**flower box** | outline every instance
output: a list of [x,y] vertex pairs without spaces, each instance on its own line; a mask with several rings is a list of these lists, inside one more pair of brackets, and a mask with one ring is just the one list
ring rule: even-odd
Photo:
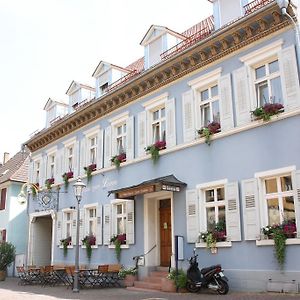
[[158,160],[159,156],[159,151],[165,149],[166,149],[166,141],[162,140],[163,141],[158,141],[153,144],[146,147],[145,150],[147,154],[151,154],[151,157],[154,162],[156,162]]
[[85,172],[87,176],[88,181],[90,181],[90,180],[92,177],[92,172],[95,171],[96,171],[97,167],[98,166],[94,163],[86,167],[84,167]]
[[53,178],[49,178],[45,180],[45,184],[47,188],[47,189],[51,189],[51,185],[53,185],[55,181],[55,179]]
[[121,163],[126,161],[126,153],[125,152],[118,155],[113,156],[111,159],[112,164],[113,164],[118,168],[119,168]]
[[264,105],[264,106],[256,108],[254,111],[251,111],[252,115],[255,121],[256,120],[262,119],[265,121],[269,121],[271,117],[271,116],[276,115],[284,111],[284,107],[282,104],[278,103],[268,103]]
[[211,137],[212,135],[221,131],[221,127],[220,123],[214,121],[210,123],[205,127],[203,127],[199,130],[197,130],[197,131],[200,136],[201,137],[205,137],[205,143],[209,145],[210,145],[211,141]]

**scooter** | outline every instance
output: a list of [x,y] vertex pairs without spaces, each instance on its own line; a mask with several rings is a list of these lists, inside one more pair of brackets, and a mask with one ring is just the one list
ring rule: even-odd
[[229,290],[228,279],[224,274],[220,264],[201,269],[201,271],[199,270],[198,265],[197,259],[198,255],[196,255],[194,248],[193,252],[193,256],[189,260],[190,265],[187,271],[187,282],[186,287],[188,291],[194,293],[199,292],[203,288],[207,288],[215,291],[219,294],[223,295],[227,294]]

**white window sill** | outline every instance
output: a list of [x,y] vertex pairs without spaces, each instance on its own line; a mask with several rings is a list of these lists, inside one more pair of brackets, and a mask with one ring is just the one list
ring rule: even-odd
[[[98,248],[98,245],[92,245],[91,248],[94,249]],[[82,248],[86,249],[86,246],[85,245],[81,245]]]
[[[232,242],[230,241],[226,241],[222,242],[217,242],[216,244],[216,248],[225,248],[232,247]],[[197,248],[207,248],[207,244],[203,242],[199,242],[201,243],[196,243],[195,246]]]
[[[274,245],[274,240],[272,239],[266,239],[264,240],[256,240],[256,246],[270,246]],[[296,245],[300,244],[300,238],[288,238],[286,241],[286,245]]]
[[[73,247],[73,245],[69,245],[68,244],[67,249],[72,249]],[[63,249],[63,246],[61,245],[58,247],[61,249]]]
[[[121,249],[129,249],[129,245],[121,245]],[[115,245],[108,245],[108,248],[111,249],[115,249]]]

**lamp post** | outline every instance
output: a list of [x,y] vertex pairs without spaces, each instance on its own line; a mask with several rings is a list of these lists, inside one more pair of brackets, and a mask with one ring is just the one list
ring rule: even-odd
[[77,210],[76,229],[76,239],[75,258],[75,264],[74,279],[73,292],[79,292],[79,284],[78,280],[79,272],[79,218],[80,220],[79,212],[79,208],[82,197],[82,194],[83,190],[86,186],[81,180],[79,177],[73,186],[74,188],[74,192],[77,202]]
[[[300,70],[300,31],[298,25],[294,20],[292,16],[288,13],[287,9],[290,4],[290,0],[276,0],[276,2],[279,7],[281,11],[282,15],[286,16],[289,18],[293,25],[295,30],[296,42],[296,46],[297,60],[298,70]],[[298,9],[300,9],[299,6]]]

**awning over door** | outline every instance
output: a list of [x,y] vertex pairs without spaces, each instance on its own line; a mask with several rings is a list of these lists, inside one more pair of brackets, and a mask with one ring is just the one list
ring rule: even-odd
[[135,185],[114,190],[108,191],[108,195],[115,193],[117,198],[124,198],[124,199],[138,195],[155,192],[160,191],[165,191],[180,192],[182,188],[186,186],[187,184],[179,180],[172,174],[173,175],[170,175],[145,181],[137,185]]

